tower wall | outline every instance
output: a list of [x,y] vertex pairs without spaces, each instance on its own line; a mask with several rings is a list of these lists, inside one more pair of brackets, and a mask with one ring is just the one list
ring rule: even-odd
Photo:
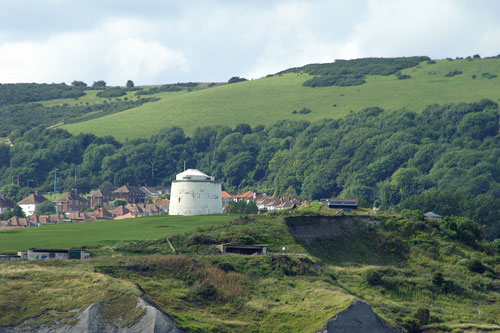
[[186,180],[177,180],[172,182],[169,215],[188,215],[186,216],[205,214],[218,214],[222,213],[222,197],[221,184],[214,181]]

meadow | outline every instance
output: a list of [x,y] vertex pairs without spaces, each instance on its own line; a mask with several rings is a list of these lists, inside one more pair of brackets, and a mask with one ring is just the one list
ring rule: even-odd
[[189,217],[177,216],[156,216],[126,219],[122,220],[113,220],[78,223],[67,223],[52,225],[43,225],[39,227],[16,229],[5,231],[0,231],[0,253],[13,253],[31,248],[61,248],[96,247],[115,244],[120,242],[158,239],[194,230],[199,227],[223,223],[234,219],[234,215],[202,215]]
[[[363,85],[342,87],[336,86],[311,88],[301,85],[312,77],[308,74],[300,73],[282,74],[264,78],[188,92],[170,93],[164,96],[159,94],[149,96],[160,97],[160,101],[147,103],[139,107],[85,122],[64,125],[61,127],[73,133],[93,133],[97,135],[112,135],[120,141],[131,139],[147,137],[165,127],[180,126],[189,136],[197,127],[212,125],[227,125],[232,127],[241,123],[247,123],[253,126],[271,124],[283,119],[306,120],[312,121],[327,118],[340,118],[352,111],[357,111],[374,105],[389,110],[405,109],[420,112],[428,105],[479,101],[485,97],[497,102],[500,97],[500,77],[488,78],[483,76],[483,72],[500,76],[500,59],[495,59],[453,60],[439,60],[434,63],[423,62],[415,67],[401,71],[401,75],[410,75],[408,79],[400,80],[396,75],[382,76],[369,75]],[[291,113],[301,110],[304,106],[313,111],[309,114]],[[463,72],[450,78],[445,75],[456,70]]]

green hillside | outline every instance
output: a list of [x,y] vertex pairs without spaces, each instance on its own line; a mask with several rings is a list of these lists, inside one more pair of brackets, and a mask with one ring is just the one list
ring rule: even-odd
[[[121,140],[150,136],[164,127],[180,126],[190,135],[197,127],[211,125],[228,125],[233,127],[240,123],[247,123],[253,126],[271,124],[283,119],[304,120],[314,120],[343,117],[352,110],[357,111],[370,106],[378,106],[387,110],[396,110],[402,108],[419,112],[427,105],[478,101],[484,97],[498,102],[500,95],[500,77],[500,58],[485,59],[425,61],[414,67],[405,69],[393,75],[366,75],[366,83],[352,86],[307,87],[302,84],[314,77],[305,73],[286,73],[256,80],[214,87],[213,88],[162,96],[160,101],[147,103],[138,107],[104,117],[80,123],[66,125],[62,127],[73,133],[93,133],[97,135],[112,135]],[[313,111],[307,114],[293,113],[294,110],[299,111],[304,107]]]
[[[176,250],[174,255],[162,233],[145,241],[141,235],[113,245],[99,244],[89,250],[95,255],[91,260],[0,263],[0,306],[0,330],[12,330],[8,325],[24,325],[25,331],[59,320],[68,323],[74,322],[75,314],[95,302],[105,302],[107,320],[112,323],[133,322],[143,313],[136,311],[134,297],[143,293],[161,309],[174,318],[178,326],[186,332],[316,332],[325,327],[327,320],[345,308],[356,298],[368,301],[376,312],[393,326],[409,332],[418,332],[421,327],[435,331],[455,331],[500,330],[500,258],[493,248],[478,237],[466,238],[461,237],[478,226],[474,223],[460,226],[455,231],[452,226],[462,218],[451,218],[441,221],[425,221],[421,213],[408,211],[399,216],[380,212],[375,216],[364,211],[349,215],[340,215],[316,203],[299,207],[295,213],[237,217],[227,223],[201,226],[195,230],[169,237]],[[220,254],[214,245],[227,242],[246,244],[266,243],[271,255]],[[102,229],[102,239],[114,239],[116,229]],[[81,226],[92,229],[92,224],[67,224],[66,233]],[[149,219],[132,219],[131,223],[150,223]],[[191,221],[189,217],[177,217],[179,221]],[[57,225],[46,227],[56,230]],[[25,232],[18,240],[29,235]],[[212,222],[221,221],[216,216]],[[126,221],[110,221],[118,224]],[[207,217],[196,217],[201,221]]]

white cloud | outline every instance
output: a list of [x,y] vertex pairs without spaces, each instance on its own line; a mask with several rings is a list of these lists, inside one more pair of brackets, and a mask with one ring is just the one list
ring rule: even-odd
[[44,41],[30,41],[5,43],[0,46],[0,80],[4,82],[70,82],[76,79],[85,81],[89,83],[99,79],[105,79],[109,84],[118,85],[124,85],[127,79],[131,79],[138,83],[158,83],[175,79],[169,76],[170,72],[184,72],[189,70],[188,62],[183,53],[177,50],[172,50],[160,41],[152,39],[158,32],[158,28],[147,22],[136,20],[120,19],[122,20],[111,20],[91,30],[87,31],[56,34]]

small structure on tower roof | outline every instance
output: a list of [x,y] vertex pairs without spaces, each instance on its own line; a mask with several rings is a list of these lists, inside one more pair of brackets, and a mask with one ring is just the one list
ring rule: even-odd
[[222,214],[222,195],[221,184],[217,182],[214,177],[209,176],[198,170],[194,169],[188,169],[176,176],[176,180],[172,182],[169,215],[185,215],[189,216],[193,215],[210,214]]

